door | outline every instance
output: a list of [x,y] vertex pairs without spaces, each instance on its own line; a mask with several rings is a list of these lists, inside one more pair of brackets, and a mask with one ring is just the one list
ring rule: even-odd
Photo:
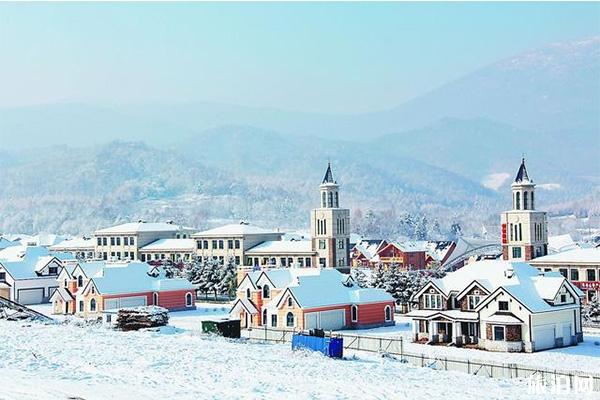
[[336,310],[326,311],[320,312],[320,324],[319,328],[325,330],[336,330],[343,329],[345,325],[345,310]]
[[564,346],[568,346],[572,344],[571,325],[572,324],[566,324],[568,325],[563,325],[562,330],[563,344]]
[[44,294],[44,288],[38,288],[34,289],[18,289],[18,297],[16,301],[22,305],[26,305],[39,304],[43,302]]
[[547,349],[555,347],[555,330],[554,326],[542,326],[534,328],[534,335],[535,351]]
[[305,318],[304,329],[308,330],[318,328],[318,320],[319,314],[318,312],[315,312],[311,313],[306,313],[304,317]]

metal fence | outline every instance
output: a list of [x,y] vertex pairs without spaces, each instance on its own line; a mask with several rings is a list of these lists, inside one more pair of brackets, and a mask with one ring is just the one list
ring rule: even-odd
[[[425,367],[437,370],[454,371],[493,378],[525,378],[534,379],[537,383],[547,386],[559,384],[572,390],[591,390],[600,392],[600,374],[595,374],[582,371],[572,371],[542,368],[513,363],[501,363],[489,360],[478,360],[443,357],[408,351],[404,348],[405,340],[401,338],[390,338],[337,333],[326,333],[326,336],[344,337],[344,349],[381,353],[396,357],[401,362],[420,367]],[[252,328],[245,331],[248,339],[268,342],[283,343],[290,342],[295,331],[266,328]]]

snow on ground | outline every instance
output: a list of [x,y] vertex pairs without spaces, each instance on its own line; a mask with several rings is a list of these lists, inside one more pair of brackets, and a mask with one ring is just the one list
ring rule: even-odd
[[403,316],[395,315],[396,326],[385,327],[355,331],[339,331],[343,334],[354,334],[368,336],[404,338],[404,348],[407,352],[459,359],[480,360],[490,360],[502,363],[515,363],[535,367],[540,367],[596,373],[600,373],[600,331],[584,330],[584,341],[576,346],[567,347],[532,353],[506,353],[492,352],[475,349],[425,345],[411,342],[412,330],[411,319]]
[[377,399],[397,398],[426,399],[445,397],[451,399],[485,398],[489,399],[544,398],[544,395],[528,395],[526,382],[518,380],[500,380],[464,374],[413,367],[375,354],[348,351],[346,360],[332,360],[315,353],[292,352],[289,344],[264,344],[225,339],[201,334],[197,322],[208,317],[220,317],[224,314],[213,305],[202,305],[199,310],[171,314],[171,322],[176,328],[164,329],[160,332],[119,332],[100,326],[81,326],[69,323],[46,325],[35,323],[0,321],[0,399],[83,398],[87,400],[112,398],[243,399]]

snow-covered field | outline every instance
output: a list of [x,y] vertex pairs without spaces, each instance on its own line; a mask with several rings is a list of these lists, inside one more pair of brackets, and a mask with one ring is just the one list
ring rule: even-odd
[[345,360],[333,360],[314,353],[292,352],[288,344],[259,344],[207,336],[200,333],[200,321],[205,318],[224,315],[219,306],[201,305],[198,311],[171,313],[171,326],[159,332],[119,332],[96,326],[81,326],[71,323],[48,325],[33,323],[0,321],[0,399],[122,399],[158,398],[195,399],[433,399],[443,397],[450,399],[472,399],[558,398],[551,395],[529,395],[526,381],[498,380],[478,376],[413,367],[375,354],[347,352]]

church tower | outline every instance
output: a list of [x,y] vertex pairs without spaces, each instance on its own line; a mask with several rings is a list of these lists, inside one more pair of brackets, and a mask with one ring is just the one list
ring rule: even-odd
[[339,186],[333,177],[330,163],[329,163],[324,177],[319,189],[319,195],[320,207],[311,211],[311,226],[312,248],[317,254],[314,265],[320,267],[345,267],[349,266],[350,217],[350,210],[339,207]]
[[512,210],[501,213],[503,259],[513,261],[527,261],[547,254],[547,218],[545,212],[535,210],[535,185],[528,175],[523,158],[515,179],[511,186],[512,194]]

